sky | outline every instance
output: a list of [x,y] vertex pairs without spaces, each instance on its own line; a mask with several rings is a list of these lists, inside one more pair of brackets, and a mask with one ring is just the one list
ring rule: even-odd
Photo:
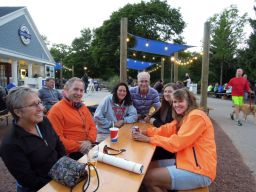
[[[63,43],[69,46],[75,38],[80,36],[80,31],[84,28],[88,28],[93,29],[102,26],[104,20],[108,20],[113,12],[117,11],[128,3],[132,4],[141,2],[138,0],[74,0],[72,1],[68,0],[64,1],[58,0],[1,0],[0,6],[26,6],[36,26],[41,34],[47,37],[51,44],[55,43],[56,44]],[[204,29],[204,24],[208,18],[213,16],[215,14],[220,13],[226,8],[230,7],[231,4],[237,5],[240,15],[247,13],[249,17],[255,19],[255,14],[253,10],[253,5],[256,4],[255,0],[167,0],[168,4],[173,8],[180,8],[181,14],[186,24],[183,34],[185,42],[189,45],[197,46],[200,50],[202,44]],[[252,30],[249,25],[245,29],[248,37]]]

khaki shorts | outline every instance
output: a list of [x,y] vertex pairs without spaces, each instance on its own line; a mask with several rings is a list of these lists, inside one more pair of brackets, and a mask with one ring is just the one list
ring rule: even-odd
[[243,104],[243,100],[244,100],[243,96],[232,96],[232,100],[234,105],[239,106],[241,106]]

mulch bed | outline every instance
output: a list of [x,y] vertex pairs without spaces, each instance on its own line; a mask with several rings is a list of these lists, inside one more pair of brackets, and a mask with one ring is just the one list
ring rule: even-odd
[[215,121],[214,123],[215,131],[215,137],[217,148],[218,161],[217,170],[217,176],[214,182],[210,187],[210,192],[256,192],[256,182],[254,177],[248,167],[243,163],[243,159],[238,151],[234,146],[232,142],[229,138],[219,126]]
[[[237,150],[232,143],[232,142],[219,126],[214,122],[215,128],[215,137],[217,146],[218,162],[217,171],[217,175],[216,179],[210,187],[210,192],[256,192],[256,181],[248,167],[244,164],[242,158]],[[10,174],[4,165],[0,157],[0,192],[16,192],[16,187],[15,180]],[[8,128],[6,126],[5,121],[0,121],[0,142],[3,135]]]

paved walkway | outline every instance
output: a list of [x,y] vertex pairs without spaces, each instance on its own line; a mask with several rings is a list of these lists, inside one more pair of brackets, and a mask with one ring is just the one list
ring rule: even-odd
[[[241,154],[245,164],[248,166],[255,178],[256,178],[256,121],[252,115],[247,116],[247,122],[243,121],[242,120],[243,126],[237,126],[234,120],[233,122],[230,118],[230,114],[232,109],[232,104],[231,100],[225,100],[212,98],[208,98],[208,107],[214,108],[215,109],[210,111],[210,117],[220,126],[229,137],[240,153]],[[242,113],[241,112],[240,117],[242,117]]]
[[[245,163],[253,173],[252,173],[256,179],[256,121],[252,115],[249,115],[246,122],[243,121],[243,126],[237,126],[234,121],[231,120],[229,115],[232,109],[232,102],[229,100],[225,100],[213,98],[208,98],[208,107],[214,108],[210,112],[210,116],[224,131],[227,134],[242,156]],[[104,97],[110,93],[106,91],[101,91],[97,92],[87,93],[84,98],[86,105],[92,105],[99,104]],[[242,118],[242,113],[241,116]]]

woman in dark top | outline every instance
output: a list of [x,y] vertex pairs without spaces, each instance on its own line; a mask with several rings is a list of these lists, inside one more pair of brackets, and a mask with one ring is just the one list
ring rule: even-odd
[[4,139],[0,150],[1,156],[7,168],[17,181],[17,192],[30,192],[37,191],[52,179],[47,174],[55,162],[61,157],[65,155],[65,149],[56,133],[54,131],[50,123],[47,118],[43,116],[44,109],[41,101],[35,92],[28,88],[23,87],[19,87],[10,91],[7,97],[6,103],[9,110],[11,112],[14,119],[12,128]]
[[[174,83],[169,83],[165,85],[163,89],[163,96],[160,108],[152,114],[148,122],[156,127],[159,127],[164,124],[169,123],[173,120],[172,113],[172,103],[171,94],[177,89],[177,85]],[[169,158],[174,158],[174,154],[172,154],[164,149],[160,147],[157,147],[154,154],[153,159],[153,160],[157,160]]]
[[171,95],[173,91],[177,89],[177,87],[175,83],[169,83],[165,85],[163,89],[163,96],[160,108],[152,114],[148,122],[156,127],[160,127],[162,125],[170,122],[173,120],[172,115],[172,102]]

